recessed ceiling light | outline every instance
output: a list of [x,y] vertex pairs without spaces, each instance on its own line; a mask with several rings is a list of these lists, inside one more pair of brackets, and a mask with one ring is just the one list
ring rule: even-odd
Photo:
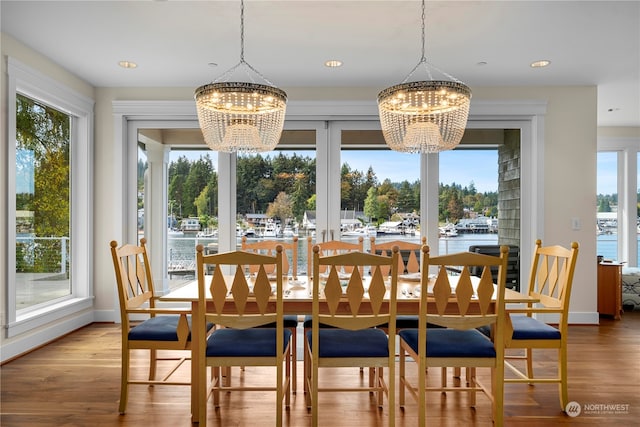
[[334,68],[342,66],[342,61],[338,60],[328,60],[325,62],[325,66],[330,68]]
[[533,62],[529,65],[533,68],[541,68],[546,67],[551,64],[551,61],[547,60],[539,60],[534,62]]
[[120,67],[128,69],[132,69],[137,68],[137,64],[134,62],[123,60],[124,61],[119,61],[118,64]]

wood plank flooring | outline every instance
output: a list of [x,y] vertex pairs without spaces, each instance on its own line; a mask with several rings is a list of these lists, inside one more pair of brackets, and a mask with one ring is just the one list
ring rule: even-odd
[[[21,426],[190,426],[189,391],[187,387],[131,387],[127,415],[119,415],[117,411],[120,371],[120,341],[119,324],[92,324],[1,367],[1,393],[0,424],[4,427]],[[596,410],[573,418],[560,411],[556,385],[506,385],[506,396],[504,409],[506,426],[548,426],[562,424],[631,426],[640,423],[640,312],[626,312],[620,322],[602,317],[600,326],[571,326],[569,340],[569,395],[571,400]],[[367,393],[323,393],[320,400],[321,426],[341,427],[386,426],[388,409],[379,410]],[[209,400],[208,425],[225,426],[265,426],[274,424],[274,394],[267,392],[235,392],[224,396],[221,408],[215,411]],[[489,401],[479,394],[477,407],[474,411],[467,406],[466,395],[459,393],[428,394],[428,424],[434,426],[491,426]],[[292,405],[285,417],[288,426],[309,426],[310,418],[301,392],[292,397]],[[357,370],[342,369],[334,371],[320,371],[327,381],[351,385],[362,380]],[[248,368],[242,373],[234,369],[234,381],[256,382],[271,380],[270,370],[263,368]],[[416,405],[409,400],[404,411],[397,409],[396,426],[416,426]],[[554,352],[539,351],[536,355],[536,366],[540,373],[553,368]],[[146,371],[146,354],[140,352],[133,363],[135,374],[143,377]],[[596,405],[628,405],[628,410],[617,413],[607,413]],[[429,381],[439,381],[439,372],[429,371]],[[298,390],[302,390],[302,361],[299,366]],[[178,375],[189,378],[188,364]]]

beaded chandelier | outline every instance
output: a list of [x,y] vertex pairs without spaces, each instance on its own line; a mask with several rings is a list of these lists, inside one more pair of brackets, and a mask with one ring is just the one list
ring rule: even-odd
[[[244,0],[241,0],[241,47],[240,62],[226,72],[214,82],[202,86],[196,89],[195,96],[198,118],[205,142],[212,150],[226,152],[257,152],[272,151],[278,143],[284,126],[287,96],[285,92],[276,87],[244,59]],[[222,81],[229,77],[238,67],[245,67],[247,72],[252,71],[268,84],[260,84],[252,82],[232,82]]]
[[[420,153],[432,153],[452,149],[460,143],[466,127],[470,105],[471,91],[465,84],[427,62],[425,55],[425,0],[422,0],[422,55],[419,62],[401,84],[395,85],[381,91],[378,96],[379,115],[383,134],[387,145],[393,150],[401,152]],[[406,82],[421,65],[425,68],[430,80]],[[433,70],[443,74],[448,80],[433,80]]]

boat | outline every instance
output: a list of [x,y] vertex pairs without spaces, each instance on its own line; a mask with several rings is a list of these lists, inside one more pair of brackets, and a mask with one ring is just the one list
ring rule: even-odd
[[272,222],[268,222],[265,226],[265,228],[263,232],[262,233],[262,237],[269,238],[273,238],[278,237],[279,232],[279,228],[276,224]]
[[375,227],[373,226],[368,226],[366,227],[361,227],[351,230],[345,231],[340,234],[343,236],[353,236],[372,237],[376,237],[377,235],[377,231]]
[[283,237],[287,238],[288,237],[292,237],[297,236],[297,232],[294,231],[291,226],[286,226],[283,231]]
[[176,229],[168,228],[167,235],[170,237],[182,236],[185,234],[181,231]]
[[203,238],[214,238],[218,236],[218,230],[216,229],[212,231],[204,230],[206,231],[201,231],[198,233],[197,233],[196,237]]
[[245,232],[244,230],[243,236],[249,239],[255,238],[259,238],[260,236],[255,230],[254,228],[248,228]]
[[192,233],[196,234],[196,233],[200,232],[200,223],[199,218],[195,217],[191,217],[183,219],[182,219],[181,223],[180,228],[183,233]]
[[448,223],[443,226],[439,228],[439,236],[442,237],[454,237],[458,236],[458,232],[456,228],[453,224],[449,223]]

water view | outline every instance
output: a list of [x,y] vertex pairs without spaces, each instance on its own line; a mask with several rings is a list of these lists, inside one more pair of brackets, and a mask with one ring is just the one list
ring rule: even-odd
[[[185,235],[186,236],[172,236],[168,237],[169,259],[169,271],[171,279],[193,279],[195,267],[195,248],[198,243],[217,251],[217,238],[198,237]],[[494,233],[483,233],[479,234],[461,234],[456,237],[446,238],[440,238],[438,242],[440,254],[451,253],[467,250],[472,245],[492,245],[498,243],[498,236]],[[617,234],[602,234],[597,237],[597,253],[607,259],[617,259]],[[307,270],[307,236],[300,236],[298,248],[298,274],[305,275]],[[420,236],[380,235],[375,240],[381,242],[401,239],[416,243],[420,242]],[[352,242],[357,242],[357,237],[345,236],[341,240]],[[370,240],[364,239],[364,251],[370,250]],[[284,238],[283,241],[291,241],[291,238]],[[640,265],[640,256],[637,264]],[[238,248],[240,245],[240,240],[238,240]]]

